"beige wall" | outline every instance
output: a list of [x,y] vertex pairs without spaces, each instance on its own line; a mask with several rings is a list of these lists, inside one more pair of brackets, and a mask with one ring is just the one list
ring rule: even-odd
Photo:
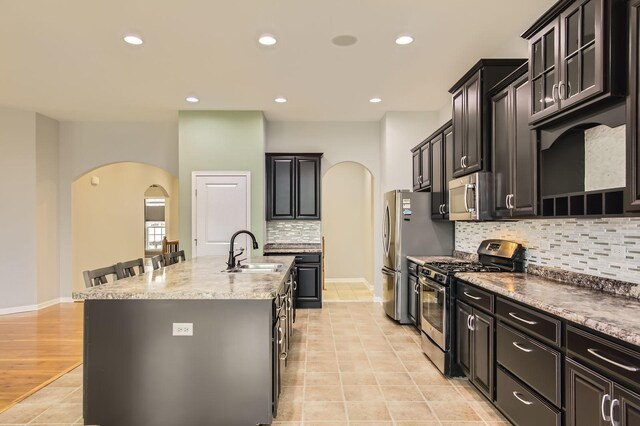
[[36,190],[37,194],[36,213],[36,229],[37,239],[36,246],[37,258],[36,273],[37,295],[37,303],[47,302],[60,297],[59,274],[58,203],[58,176],[59,124],[56,120],[37,114],[36,119]]
[[323,234],[325,238],[325,279],[364,278],[372,285],[374,281],[373,220],[373,181],[371,173],[361,164],[353,162],[344,162],[331,167],[324,175],[322,183],[322,204]]
[[[170,194],[167,201],[168,215],[167,231],[170,237],[178,233],[178,207],[179,199],[177,178],[161,168],[140,163],[124,162],[101,167],[78,178],[72,185],[72,204],[73,290],[85,288],[81,271],[110,265],[120,261],[124,261],[144,256],[144,193],[153,183],[161,186]],[[99,178],[99,185],[93,186],[90,179],[94,176]]]

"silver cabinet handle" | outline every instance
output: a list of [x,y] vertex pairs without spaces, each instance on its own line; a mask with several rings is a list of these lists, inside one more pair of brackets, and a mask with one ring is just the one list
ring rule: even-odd
[[422,176],[420,176],[422,175],[418,176],[418,183],[420,183],[421,185],[422,181]]
[[513,346],[514,346],[520,350],[524,352],[529,353],[533,351],[532,349],[526,348],[522,346],[519,342],[512,342]]
[[284,321],[288,318],[287,317],[286,314],[282,314],[280,317],[281,320]]
[[476,300],[480,300],[483,298],[475,296],[474,296],[469,293],[465,291],[463,293],[468,297],[473,299]]
[[565,93],[566,94],[564,89],[565,87],[565,83],[562,81],[560,81],[558,85],[558,89],[559,99],[561,100],[566,99],[565,97]]
[[469,315],[469,327],[468,325],[469,330],[473,331],[474,329],[474,324],[475,316],[473,315]]
[[605,394],[602,398],[601,405],[601,415],[602,419],[606,422],[610,422],[611,417],[606,414],[605,406],[605,402],[610,401],[610,396],[609,394]]
[[286,352],[281,353],[279,357],[281,361],[282,360],[286,360],[286,359],[288,355],[289,354],[285,351]]
[[640,368],[634,366],[630,366],[619,363],[606,357],[602,355],[597,352],[598,350],[596,349],[590,348],[586,350],[591,354],[611,364],[624,369],[631,372],[635,372],[640,371]]
[[511,392],[513,393],[514,397],[524,404],[527,405],[532,405],[533,403],[533,402],[525,400],[524,398],[519,395],[522,395],[518,392],[516,391]]
[[460,158],[460,164],[461,168],[464,168],[464,156]]
[[533,321],[527,320],[521,317],[514,313],[510,312],[509,311],[509,316],[510,316],[520,321],[530,325],[534,325],[538,323],[535,321]]
[[507,208],[512,209],[514,208],[514,206],[512,202],[514,195],[512,194],[508,194],[507,197]]
[[467,157],[466,155],[462,157],[463,163],[463,168],[466,168],[467,166],[466,161]]
[[297,280],[294,280],[293,283],[293,290],[297,290]]
[[609,416],[610,416],[611,425],[614,426],[619,426],[620,424],[620,422],[616,421],[614,418],[614,410],[617,404],[618,405],[619,405],[619,401],[618,399],[614,399],[611,403]]
[[471,315],[468,315],[467,322],[467,327],[470,331],[471,329]]
[[559,84],[554,84],[552,87],[552,98],[555,104],[559,102],[558,85]]
[[278,327],[278,344],[282,344],[284,338],[283,331],[281,327]]

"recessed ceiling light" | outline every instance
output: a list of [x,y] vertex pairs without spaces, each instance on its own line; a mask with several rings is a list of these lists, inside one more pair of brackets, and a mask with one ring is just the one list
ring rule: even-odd
[[140,36],[133,34],[129,34],[125,36],[124,36],[123,40],[127,43],[133,45],[142,45],[143,41]]
[[379,103],[383,100],[382,99],[378,97],[374,97],[369,100],[369,102],[374,103]]
[[351,35],[340,35],[333,38],[332,41],[333,44],[339,46],[344,47],[353,45],[357,42],[357,38],[355,36]]
[[185,98],[186,101],[191,103],[195,103],[199,102],[199,98],[198,98],[194,96],[189,96]]
[[278,97],[273,100],[277,103],[286,103],[287,101],[287,99],[283,97]]
[[259,37],[258,41],[261,45],[270,46],[274,45],[277,43],[277,39],[273,35],[269,34],[264,34]]
[[413,42],[414,40],[412,36],[407,34],[403,34],[403,35],[398,36],[395,41],[396,44],[401,45],[407,45]]

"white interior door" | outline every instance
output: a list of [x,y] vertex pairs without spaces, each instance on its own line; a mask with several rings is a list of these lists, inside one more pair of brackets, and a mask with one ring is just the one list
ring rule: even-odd
[[[195,215],[194,244],[193,257],[211,255],[228,255],[230,238],[236,231],[250,228],[250,176],[248,172],[240,173],[218,173],[213,172],[205,174],[194,174],[195,198],[194,207]],[[235,249],[248,249],[246,233],[237,237],[235,241]]]

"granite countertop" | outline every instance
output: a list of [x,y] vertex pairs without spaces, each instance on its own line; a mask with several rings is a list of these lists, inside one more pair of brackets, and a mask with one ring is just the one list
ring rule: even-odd
[[421,266],[425,266],[425,263],[432,262],[441,262],[445,263],[460,262],[469,262],[467,260],[451,256],[420,256],[408,255],[407,259]]
[[264,254],[267,255],[271,253],[285,253],[289,254],[308,253],[322,253],[322,243],[268,243],[264,245],[263,250]]
[[72,293],[73,299],[79,300],[100,299],[271,299],[275,297],[279,289],[294,261],[294,257],[287,256],[271,257],[251,257],[242,263],[283,263],[282,271],[275,273],[225,273],[227,256],[206,256],[190,260],[132,277]]
[[602,333],[629,343],[640,346],[640,300],[615,295],[588,288],[580,287],[562,282],[524,273],[457,273],[456,278],[478,286],[570,321],[598,331]]

